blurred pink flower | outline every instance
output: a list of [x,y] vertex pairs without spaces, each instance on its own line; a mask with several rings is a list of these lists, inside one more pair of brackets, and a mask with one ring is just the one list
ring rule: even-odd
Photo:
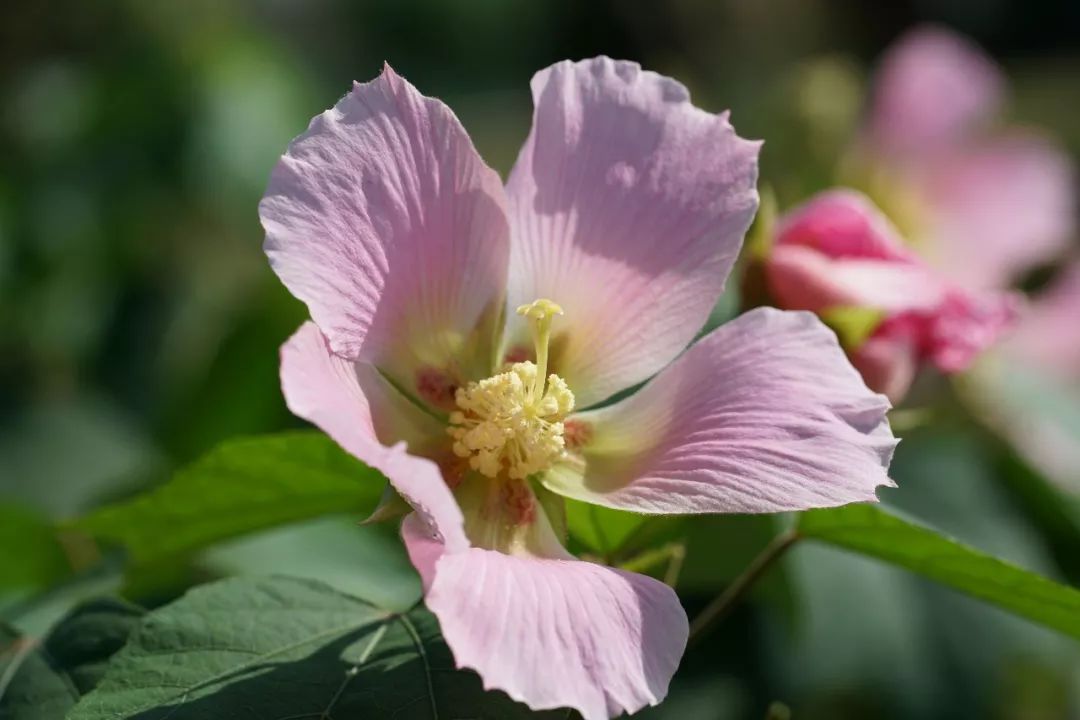
[[[1029,129],[998,126],[1007,84],[995,64],[970,42],[941,28],[924,28],[911,32],[887,52],[879,70],[871,112],[859,147],[871,191],[902,224],[915,250],[961,286],[976,290],[1009,288],[1031,269],[1063,259],[1076,229],[1076,173],[1071,161],[1053,141]],[[1080,274],[1073,268],[1056,287],[1031,299],[1019,314],[1009,340],[980,366],[965,390],[967,398],[1033,466],[1077,490],[1076,470],[1080,432]]]
[[969,41],[940,27],[921,27],[904,36],[885,53],[873,89],[873,100],[858,150],[869,189],[923,257],[962,286],[974,290],[1006,288],[1031,267],[1057,259],[1063,253],[1075,228],[1075,173],[1066,155],[1049,139],[1027,128],[997,128],[1006,84],[997,66]]
[[986,421],[1005,437],[1029,464],[1061,487],[1073,493],[1080,493],[1080,375],[1080,260],[1073,260],[1047,289],[1029,303],[1023,321],[997,352],[978,368],[971,383],[964,387],[968,398]]
[[[486,683],[535,708],[574,707],[590,720],[632,712],[663,699],[687,640],[687,619],[673,590],[651,578],[575,559],[563,548],[562,496],[643,513],[771,512],[875,500],[895,444],[885,418],[888,402],[867,389],[829,332],[813,315],[764,309],[748,313],[687,348],[717,300],[757,205],[757,144],[737,138],[726,116],[695,109],[683,85],[628,63],[599,58],[549,67],[533,78],[534,123],[506,187],[482,161],[456,117],[443,103],[423,96],[388,67],[376,81],[358,85],[293,143],[275,169],[260,208],[270,263],[290,291],[306,303],[313,317],[282,348],[282,386],[290,410],[322,428],[348,451],[382,472],[415,511],[403,522],[402,535],[458,665],[475,669]],[[605,406],[602,401],[645,380],[642,390]]]
[[1062,380],[1080,384],[1080,260],[1072,260],[1049,286],[1030,302],[1023,317],[1023,322],[1011,336],[1005,350],[1019,361],[1040,368]]
[[780,218],[765,267],[769,293],[782,308],[813,311],[825,317],[848,310],[873,311],[862,316],[873,325],[855,347],[848,347],[853,362],[870,387],[898,402],[906,393],[920,365],[927,362],[946,374],[966,370],[981,351],[994,342],[1013,317],[1013,300],[1010,294],[969,292],[945,278],[941,272],[930,267],[904,245],[892,223],[865,196],[854,191],[841,189],[824,192]]

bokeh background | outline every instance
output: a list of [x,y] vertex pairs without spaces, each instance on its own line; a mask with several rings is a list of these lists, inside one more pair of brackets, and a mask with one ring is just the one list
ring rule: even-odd
[[[867,79],[881,50],[907,29],[923,22],[943,23],[974,38],[1003,65],[1012,83],[1008,119],[1044,127],[1080,157],[1080,3],[1069,0],[980,0],[860,2],[853,0],[670,0],[664,3],[480,0],[130,0],[7,2],[0,25],[0,502],[63,519],[153,484],[227,437],[300,426],[285,410],[277,381],[277,348],[306,315],[276,280],[263,258],[256,207],[271,168],[290,139],[357,81],[373,78],[385,59],[425,93],[442,98],[456,111],[487,161],[505,175],[529,127],[531,73],[557,60],[602,54],[631,59],[687,83],[699,107],[730,110],[740,135],[766,139],[761,174],[786,205],[828,185],[861,111]],[[668,702],[652,716],[678,718],[761,718],[774,699],[790,705],[796,719],[987,718],[1022,720],[1080,717],[1078,649],[1066,640],[895,570],[831,550],[801,547],[718,630],[688,654]],[[893,472],[901,486],[887,500],[979,547],[1056,578],[1080,581],[1080,550],[1055,533],[1053,520],[1024,491],[1028,469],[1001,443],[958,411],[945,410],[932,425],[907,432]],[[245,569],[363,576],[364,563],[398,564],[401,577],[384,589],[388,595],[413,593],[415,585],[390,529],[357,528],[352,519],[331,519],[242,540],[163,572],[141,600],[166,601],[195,579]],[[757,520],[727,519],[696,527],[681,591],[689,610],[699,607],[761,547],[771,529]],[[19,620],[29,627],[48,622],[48,612]]]

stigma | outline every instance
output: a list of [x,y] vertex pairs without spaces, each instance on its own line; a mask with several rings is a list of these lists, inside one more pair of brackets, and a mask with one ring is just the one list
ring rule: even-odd
[[535,362],[516,362],[506,371],[456,390],[455,399],[458,410],[451,413],[448,432],[454,440],[454,454],[467,459],[471,468],[488,477],[494,478],[502,474],[514,479],[522,479],[547,469],[565,454],[564,420],[574,407],[574,396],[562,378],[555,374],[547,374],[548,354],[551,326],[554,316],[563,314],[562,308],[551,300],[539,299],[516,310],[529,321],[535,350]]

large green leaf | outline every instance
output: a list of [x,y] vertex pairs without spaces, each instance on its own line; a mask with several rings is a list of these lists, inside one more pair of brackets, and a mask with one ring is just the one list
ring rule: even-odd
[[651,517],[645,515],[613,509],[574,500],[566,500],[566,514],[568,530],[571,537],[580,544],[584,550],[608,558],[617,553]]
[[1076,638],[1080,638],[1080,592],[978,551],[925,527],[891,514],[873,505],[852,505],[847,507],[806,512],[801,515],[797,528],[799,535],[891,563]]
[[88,602],[76,609],[59,624],[40,645],[28,638],[18,638],[9,632],[0,634],[0,689],[0,718],[7,720],[61,720],[83,694],[89,691],[100,679],[109,658],[122,647],[142,613],[139,609],[118,601],[105,599]]
[[345,453],[322,433],[302,431],[227,441],[177,474],[167,483],[127,502],[101,509],[74,523],[74,527],[104,542],[124,545],[134,565],[147,565],[195,552],[224,539],[328,513],[361,513],[375,506],[384,484],[382,476]]
[[52,583],[72,570],[60,544],[55,528],[43,518],[32,512],[14,505],[0,505],[0,548],[5,548],[0,565],[0,590],[29,589],[41,587]]
[[420,579],[410,561],[395,526],[378,524],[360,525],[353,518],[330,516],[267,531],[226,542],[207,551],[198,562],[198,567],[220,577],[243,575],[284,575],[322,581],[339,590],[389,610],[406,611],[420,601],[422,594]]
[[1007,492],[1013,507],[1027,518],[1042,541],[1052,554],[1057,565],[1074,584],[1080,581],[1080,499],[1050,482],[1017,452],[1004,448],[997,458],[997,478]]
[[420,608],[404,614],[388,612],[316,581],[278,577],[274,578],[234,578],[196,588],[177,601],[147,615],[126,646],[113,659],[103,680],[68,716],[69,720],[113,720],[118,717],[142,720],[209,720],[215,718],[412,718],[485,718],[504,720],[535,717],[566,718],[567,711],[536,714],[500,693],[484,691],[476,674],[455,670],[448,650],[439,637],[434,617]]

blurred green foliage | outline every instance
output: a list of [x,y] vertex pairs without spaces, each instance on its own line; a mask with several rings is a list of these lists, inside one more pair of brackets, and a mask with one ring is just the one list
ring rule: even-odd
[[[376,503],[379,483],[368,483],[363,495],[325,493],[317,509],[256,505],[276,487],[269,471],[241,487],[210,480],[197,497],[233,498],[232,526],[209,529],[194,543],[177,485],[134,503],[165,502],[160,539],[116,520],[126,497],[159,484],[225,439],[300,427],[284,408],[278,385],[278,346],[306,316],[264,263],[256,207],[271,166],[309,119],[388,60],[423,91],[453,106],[489,163],[505,174],[529,125],[528,77],[556,59],[603,54],[631,58],[688,84],[699,106],[731,110],[740,135],[766,138],[761,170],[783,207],[827,185],[858,116],[873,59],[892,38],[917,21],[943,21],[973,35],[1002,60],[1014,83],[1012,118],[1044,126],[1080,154],[1080,53],[1078,4],[1063,1],[858,3],[851,0],[617,2],[254,0],[104,0],[46,0],[8,5],[0,31],[0,544],[3,549],[0,613],[24,631],[38,633],[80,600],[119,585],[121,544],[137,562],[126,566],[129,595],[150,606],[171,600],[194,582],[230,574],[278,571],[324,580],[347,592],[377,587],[376,604],[404,609],[420,590],[390,526],[359,528],[355,521]],[[798,720],[983,718],[1025,720],[1075,717],[1080,708],[1076,646],[1060,637],[903,572],[827,546],[800,546],[685,659],[668,702],[642,718],[762,718],[781,699]],[[934,410],[932,426],[908,432],[893,469],[901,489],[885,494],[887,501],[978,548],[1055,579],[1080,580],[1080,518],[1075,507],[963,414],[944,384],[921,390]],[[736,576],[776,532],[772,519],[700,519],[652,524],[615,513],[596,526],[590,509],[571,506],[569,522],[579,550],[631,562],[649,547],[685,544],[679,589],[691,616]],[[306,521],[205,548],[206,543],[293,519]],[[68,579],[39,598],[32,594],[62,576]],[[309,520],[329,510],[351,516]],[[77,533],[56,535],[54,521]]]

